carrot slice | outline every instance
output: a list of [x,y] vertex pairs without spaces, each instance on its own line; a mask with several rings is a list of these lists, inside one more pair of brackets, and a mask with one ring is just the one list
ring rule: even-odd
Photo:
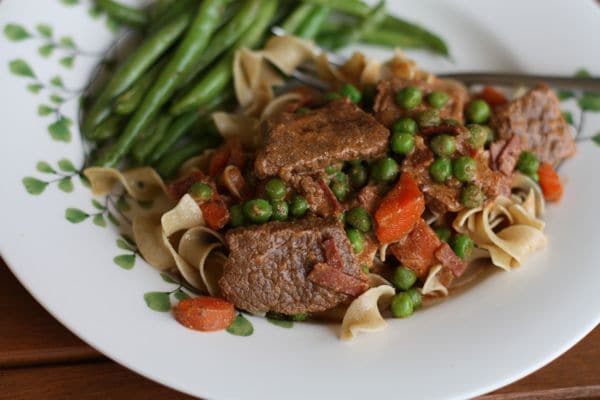
[[376,234],[379,241],[384,243],[388,243],[400,240],[411,231],[425,209],[425,203],[424,198],[414,178],[409,173],[403,173],[400,178],[395,187],[387,193],[374,215],[376,223]]
[[210,297],[199,297],[180,301],[173,310],[176,320],[186,327],[196,330],[203,331],[214,331],[226,329],[235,320],[235,310],[233,304],[222,299]]
[[562,198],[563,192],[563,186],[558,175],[550,163],[541,163],[538,169],[538,173],[539,181],[542,191],[546,200],[552,202],[558,202]]
[[486,101],[492,108],[502,105],[508,102],[507,98],[498,90],[491,86],[487,86],[482,89],[482,91],[480,95],[482,99]]
[[203,216],[209,228],[216,230],[223,228],[229,221],[229,212],[223,201],[219,200],[211,200],[200,204],[200,208]]

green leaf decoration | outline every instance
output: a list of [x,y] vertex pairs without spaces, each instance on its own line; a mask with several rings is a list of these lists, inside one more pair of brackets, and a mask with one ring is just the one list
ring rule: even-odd
[[250,321],[245,318],[242,314],[238,314],[238,315],[231,325],[225,330],[229,333],[238,336],[248,336],[253,335],[254,329]]
[[564,111],[563,110],[562,115],[567,123],[572,126],[574,125],[574,119],[572,113],[569,111]]
[[122,268],[126,270],[129,270],[133,268],[135,264],[135,255],[131,254],[123,254],[113,258],[114,263]]
[[130,210],[130,206],[124,196],[120,196],[122,197],[119,197],[116,203],[116,208],[123,212],[126,212]]
[[107,225],[106,221],[103,215],[101,214],[96,214],[93,218],[92,222],[96,225],[102,227],[106,227]]
[[119,21],[114,18],[110,16],[108,16],[105,21],[105,24],[108,29],[113,33],[118,33],[121,27],[121,25]]
[[180,289],[174,293],[174,297],[178,300],[180,301],[188,299],[192,298],[191,297],[189,294]]
[[74,56],[68,56],[61,58],[59,61],[60,64],[67,68],[72,68],[74,64],[75,58]]
[[59,42],[62,47],[70,49],[75,49],[76,47],[76,45],[74,41],[71,37],[67,36],[60,38]]
[[53,44],[47,44],[43,45],[38,48],[38,52],[42,57],[47,58],[51,56],[55,48],[55,45]]
[[580,68],[580,69],[576,71],[574,75],[575,77],[584,78],[591,77],[591,74],[584,68]]
[[68,208],[65,212],[65,217],[69,222],[74,223],[79,223],[87,219],[90,215],[87,213],[79,209],[75,208]]
[[16,24],[7,24],[4,28],[4,35],[10,40],[14,42],[22,41],[31,37],[31,35],[23,26]]
[[72,177],[65,177],[58,182],[58,188],[62,191],[66,193],[70,193],[74,190],[73,185],[71,178]]
[[87,177],[84,176],[86,175],[81,174],[79,176],[81,184],[85,187],[90,189],[91,185]]
[[560,101],[563,101],[574,97],[574,92],[571,91],[561,90],[557,92],[557,95]]
[[149,308],[155,311],[164,312],[170,311],[171,307],[170,299],[168,293],[162,292],[148,292],[144,294],[144,299],[146,303]]
[[107,218],[114,226],[119,227],[121,224],[118,220],[111,212],[107,213]]
[[48,130],[52,138],[57,141],[70,142],[71,138],[71,132],[69,128],[69,124],[66,118],[61,116],[57,121],[48,126]]
[[93,6],[88,10],[88,14],[94,19],[98,19],[103,13],[103,10],[99,7],[97,6]]
[[293,322],[288,320],[275,319],[267,317],[267,321],[274,325],[284,328],[286,328],[288,329],[293,327]]
[[163,280],[164,281],[171,284],[178,284],[178,282],[176,281],[167,274],[165,273],[160,273],[160,275]]
[[61,1],[64,5],[71,6],[78,5],[80,0],[61,0]]
[[25,177],[22,181],[23,184],[25,188],[28,193],[34,195],[38,195],[42,193],[44,191],[48,184],[48,182],[42,181],[38,179],[31,177]]
[[592,137],[592,141],[598,145],[600,145],[600,132],[599,132]]
[[18,76],[26,77],[35,79],[35,75],[33,71],[26,61],[22,59],[16,59],[9,62],[9,68],[10,72]]
[[55,109],[47,105],[43,104],[38,106],[38,115],[42,116],[46,116],[52,114],[55,110]]
[[100,211],[104,211],[106,209],[104,205],[97,200],[95,199],[93,199],[91,200],[93,207]]
[[581,109],[585,111],[600,112],[600,94],[586,93],[578,99],[578,104]]
[[60,88],[64,88],[64,84],[61,77],[57,75],[58,76],[54,76],[50,81],[51,84],[56,87]]
[[40,35],[41,35],[47,38],[51,38],[53,34],[53,30],[52,27],[46,24],[38,24],[36,27],[36,29]]
[[51,94],[49,98],[51,102],[52,102],[56,104],[60,104],[64,103],[64,98],[60,96],[55,94]]
[[43,89],[43,85],[38,83],[32,83],[27,85],[27,89],[32,93],[37,94]]
[[61,171],[66,172],[75,172],[77,171],[75,167],[71,161],[65,158],[62,159],[58,161],[58,166]]
[[[124,240],[120,238],[116,240],[117,247],[122,248],[120,249],[132,251],[133,250],[129,244]],[[162,277],[162,274],[161,275]]]
[[39,172],[46,173],[55,174],[56,172],[52,166],[48,163],[44,161],[41,161],[36,164],[36,168]]

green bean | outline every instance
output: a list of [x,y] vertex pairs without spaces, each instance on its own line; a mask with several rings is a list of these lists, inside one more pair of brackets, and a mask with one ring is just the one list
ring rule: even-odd
[[148,15],[142,10],[124,5],[114,0],[96,0],[96,4],[110,16],[118,21],[135,28],[145,27],[148,22]]
[[193,13],[195,9],[198,2],[197,0],[175,0],[173,4],[161,15],[157,17],[155,21],[153,21],[151,26],[149,27],[148,32],[153,33],[162,28],[170,23],[175,19],[179,17],[183,14],[188,14]]
[[382,22],[386,15],[385,1],[380,1],[360,23],[344,32],[340,32],[338,39],[334,44],[335,45],[334,49],[348,45],[359,41],[364,36],[377,28],[378,25]]
[[117,135],[120,127],[121,127],[122,119],[118,116],[110,116],[97,126],[94,129],[89,137],[90,140],[97,141],[101,141]]
[[325,6],[327,6],[331,8],[342,12],[351,15],[363,17],[370,13],[370,7],[365,3],[359,0],[305,0],[309,3]]
[[428,47],[422,40],[413,36],[402,33],[389,30],[385,30],[380,28],[367,33],[361,38],[361,42],[391,48],[413,48],[415,49]]
[[173,119],[170,115],[165,114],[158,117],[155,127],[149,135],[142,140],[136,142],[132,149],[132,154],[135,160],[140,164],[144,164],[152,152],[152,151],[163,139],[167,133]]
[[173,57],[167,64],[138,109],[133,115],[122,134],[109,150],[98,161],[100,165],[114,167],[128,153],[136,138],[140,133],[152,120],[161,108],[170,98],[176,90],[179,77],[186,73],[199,60],[207,46],[210,38],[218,23],[228,0],[205,0],[201,4],[192,24],[186,33],[184,38],[177,48]]
[[242,36],[234,48],[229,51],[219,62],[203,75],[197,83],[189,90],[174,101],[169,111],[173,115],[180,115],[201,105],[207,102],[214,96],[223,90],[229,83],[233,77],[232,65],[234,54],[234,50],[239,47],[252,47],[256,46],[263,36],[276,9],[277,0],[263,1],[263,7],[258,14],[254,23]]
[[215,34],[211,39],[210,44],[200,59],[187,76],[182,77],[178,85],[179,88],[185,87],[191,83],[195,77],[219,56],[230,48],[250,26],[254,21],[256,15],[260,7],[261,0],[248,0],[244,4],[230,21],[219,30]]
[[184,31],[190,23],[191,19],[190,15],[184,13],[144,41],[115,73],[99,96],[95,103],[83,119],[82,130],[85,135],[89,135],[94,128],[110,114],[110,102],[117,96],[121,94],[137,81],[175,41]]
[[449,56],[449,50],[447,45],[443,39],[437,35],[416,24],[404,20],[393,16],[387,16],[381,24],[381,29],[387,29],[410,36],[422,41],[428,48],[437,52],[445,56]]
[[162,157],[156,168],[157,172],[164,178],[168,178],[175,174],[178,168],[187,160],[195,156],[199,155],[205,150],[218,146],[221,140],[221,138],[217,136],[206,136],[195,142],[187,143],[180,147],[169,152]]
[[176,4],[178,0],[157,0],[149,7],[149,11],[148,13],[150,20],[152,24],[158,21]]
[[164,64],[163,63],[159,63],[141,77],[127,90],[120,95],[114,100],[113,107],[114,112],[119,115],[129,115],[135,111],[142,100],[147,91],[154,82]]
[[316,8],[316,6],[310,4],[302,3],[284,20],[281,26],[286,33],[290,34],[294,34],[300,27],[306,19]]
[[296,30],[295,35],[302,38],[308,39],[312,39],[316,37],[323,24],[327,19],[330,14],[331,10],[329,7],[323,6],[316,6],[298,29]]

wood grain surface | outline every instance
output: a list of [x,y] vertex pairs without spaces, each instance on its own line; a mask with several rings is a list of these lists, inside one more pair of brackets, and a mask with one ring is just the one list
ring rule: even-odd
[[[80,340],[49,315],[24,289],[0,259],[0,399],[75,399],[79,400],[98,399],[192,399],[187,396],[148,380],[107,359]],[[600,399],[600,326],[567,353],[544,368],[513,384],[480,398],[485,400],[558,399]]]

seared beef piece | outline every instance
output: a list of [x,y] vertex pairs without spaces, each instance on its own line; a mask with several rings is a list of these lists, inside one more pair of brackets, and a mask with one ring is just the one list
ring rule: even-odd
[[389,247],[392,254],[406,267],[414,271],[418,278],[425,278],[432,266],[438,263],[436,256],[436,252],[442,243],[433,230],[422,218],[417,223],[414,228],[405,238]]
[[389,131],[368,114],[346,99],[340,99],[329,103],[324,107],[304,114],[282,113],[268,120],[265,125],[265,146],[258,151],[255,163],[255,171],[259,179],[277,175],[287,180],[298,174],[313,174],[336,162],[347,161],[358,159],[368,160],[383,157],[387,151]]
[[357,262],[361,269],[366,265],[370,270],[374,265],[375,261],[375,257],[379,249],[380,245],[379,243],[372,235],[368,234],[369,235],[365,235],[365,244],[362,252],[356,255]]
[[290,179],[289,182],[293,188],[305,197],[311,211],[319,216],[325,217],[338,216],[343,210],[339,202],[329,187],[325,182],[325,177],[320,175],[310,176],[304,176],[300,175]]
[[[255,313],[262,313],[272,311],[288,314],[323,311],[352,300],[354,296],[346,293],[356,293],[359,288],[366,288],[366,278],[356,261],[342,225],[334,219],[307,218],[291,222],[271,222],[267,224],[234,229],[227,232],[226,240],[230,253],[224,268],[224,272],[219,284],[225,298],[240,308]],[[327,263],[333,270],[320,281],[324,286],[315,283],[309,279],[310,272],[318,263]],[[331,275],[333,274],[333,282],[340,287],[327,286],[332,282]]]
[[343,293],[353,297],[355,297],[367,290],[369,286],[366,281],[346,274],[326,263],[317,263],[308,275],[308,280],[324,288],[330,289],[336,292]]
[[[435,159],[434,155],[425,143],[426,139],[418,134],[415,138],[415,150],[406,158],[401,167],[401,171],[410,173],[417,182],[425,197],[426,203],[432,211],[442,214],[448,211],[456,212],[462,210],[463,206],[460,201],[461,184],[454,176],[442,184],[434,181],[430,176],[429,168]],[[459,134],[455,136],[457,143],[457,155],[469,155],[477,161],[477,173],[474,183],[480,185],[488,200],[492,200],[499,195],[508,195],[510,191],[510,181],[509,177],[489,168],[488,152],[474,152],[469,145],[469,131],[463,127],[458,127]]]
[[461,276],[464,272],[468,264],[457,255],[447,243],[442,243],[440,247],[436,250],[435,255],[437,259],[444,267],[449,269],[457,277]]
[[362,188],[358,193],[356,200],[356,205],[365,208],[371,215],[375,212],[381,201],[383,197],[380,192],[380,186],[376,184],[370,183]]
[[490,146],[491,167],[507,175],[511,175],[517,164],[521,151],[520,136],[514,135],[508,140],[500,140],[493,142]]
[[562,160],[575,154],[576,149],[575,142],[568,125],[561,113],[559,101],[553,91],[547,86],[542,84],[531,90],[523,96],[495,109],[490,124],[496,130],[498,139],[508,140],[514,135],[520,136],[522,150],[532,151],[537,155],[541,162],[547,162],[555,165]]
[[[419,112],[427,108],[426,95],[433,91],[441,91],[446,92],[449,96],[449,101],[440,111],[441,118],[454,119],[462,123],[463,119],[463,109],[469,98],[468,90],[458,82],[450,80],[436,79],[430,83],[420,81],[397,79],[392,80],[382,81],[378,84],[377,89],[378,90],[374,106],[375,118],[385,126],[391,127],[395,121],[401,117],[410,116],[414,116]],[[421,105],[409,111],[404,109],[397,104],[395,98],[398,91],[407,86],[417,86],[423,90],[424,99]]]

